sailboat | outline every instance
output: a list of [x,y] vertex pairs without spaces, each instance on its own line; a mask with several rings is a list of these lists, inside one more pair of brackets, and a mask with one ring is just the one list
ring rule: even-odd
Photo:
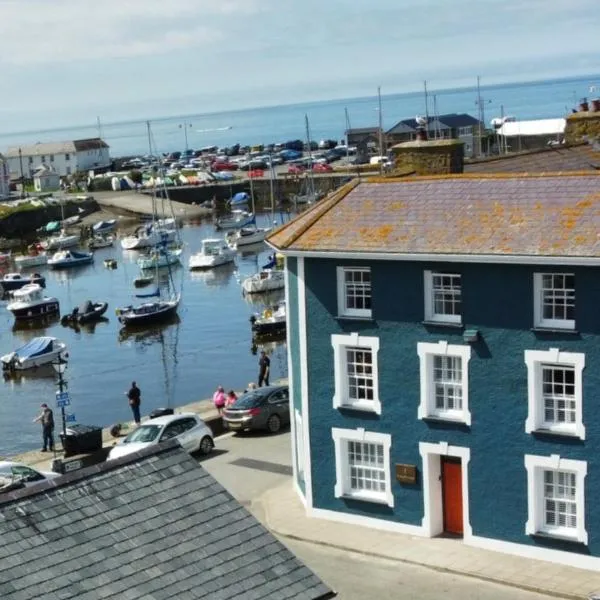
[[[119,321],[126,326],[144,325],[163,321],[173,317],[176,313],[182,296],[174,292],[174,287],[170,265],[167,260],[168,277],[167,286],[170,293],[167,297],[162,297],[161,291],[158,281],[159,260],[154,264],[157,286],[155,292],[144,294],[136,294],[136,298],[157,298],[137,305],[131,305],[117,309],[116,313]],[[151,157],[153,153],[152,135],[149,122],[147,122],[150,153]],[[156,223],[156,195],[154,192],[152,198],[153,222]],[[167,251],[167,244],[164,240],[157,248],[158,252]]]
[[65,222],[64,213],[64,205],[62,197],[60,201],[62,221],[61,222],[63,225],[59,232],[46,239],[41,242],[41,245],[44,250],[61,250],[79,245],[80,237],[78,234],[68,234],[64,226]]
[[292,200],[296,205],[301,204],[311,204],[319,200],[320,196],[315,189],[313,171],[313,164],[311,144],[311,138],[308,115],[305,114],[305,126],[309,161],[303,184],[299,194],[292,195]]

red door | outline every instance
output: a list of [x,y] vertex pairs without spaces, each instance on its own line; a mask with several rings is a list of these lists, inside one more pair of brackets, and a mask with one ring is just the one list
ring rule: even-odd
[[463,512],[462,489],[462,469],[460,459],[454,458],[442,457],[441,461],[442,479],[442,493],[444,524],[444,532],[460,535],[463,535]]

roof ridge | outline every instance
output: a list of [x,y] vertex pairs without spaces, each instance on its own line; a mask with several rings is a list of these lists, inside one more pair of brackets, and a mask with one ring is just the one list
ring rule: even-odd
[[484,173],[437,174],[408,176],[400,177],[387,177],[375,176],[366,178],[365,183],[387,183],[408,182],[430,180],[457,180],[466,179],[470,180],[479,179],[510,179],[568,177],[600,177],[600,172],[594,171],[579,170],[579,171],[530,172]]
[[[324,215],[335,206],[348,194],[361,183],[361,177],[353,179],[336,190],[331,193],[330,197],[316,203],[313,208],[305,212],[306,222],[292,234],[286,242],[286,246],[291,244],[297,240],[309,228],[313,225]],[[271,237],[282,234],[290,225],[294,223],[294,218],[274,231],[267,237],[267,242]]]

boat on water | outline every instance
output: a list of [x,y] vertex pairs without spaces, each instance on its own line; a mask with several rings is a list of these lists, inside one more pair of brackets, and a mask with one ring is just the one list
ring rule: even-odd
[[181,249],[177,249],[171,250],[165,247],[157,247],[150,252],[147,256],[142,257],[137,260],[137,263],[141,270],[148,270],[156,268],[164,268],[178,264],[179,264],[182,251]]
[[34,283],[26,285],[12,293],[13,300],[6,307],[14,316],[18,320],[26,320],[39,318],[59,313],[59,302],[57,298],[53,297],[44,296],[43,289],[40,285]]
[[262,242],[272,229],[272,228],[258,228],[255,223],[254,223],[233,231],[228,232],[227,236],[228,244],[233,248],[240,248],[240,247],[253,245]]
[[16,266],[22,269],[47,265],[48,256],[40,244],[36,243],[29,246],[27,255],[18,255],[13,258]]
[[0,264],[2,265],[7,263],[11,261],[12,255],[12,251],[10,250],[7,252],[0,252]]
[[61,325],[78,324],[83,324],[99,320],[105,313],[108,307],[108,303],[104,302],[94,302],[88,300],[79,307],[74,308],[71,312],[65,315],[61,319]]
[[86,265],[93,262],[93,253],[87,252],[79,252],[71,250],[60,250],[53,255],[52,258],[48,259],[48,265],[53,269],[60,269]]
[[286,312],[285,301],[276,306],[271,308],[267,308],[260,313],[250,316],[251,328],[254,334],[259,336],[278,335],[286,331]]
[[104,221],[100,221],[92,225],[92,230],[94,234],[103,234],[111,232],[115,229],[117,222],[116,218]]
[[13,291],[21,288],[26,285],[35,283],[45,288],[45,277],[37,273],[34,273],[30,275],[24,275],[20,273],[7,273],[0,280],[0,296],[7,292]]
[[61,222],[62,227],[67,227],[72,226],[80,222],[81,220],[81,216],[79,215],[74,215],[76,216],[69,217],[65,219]]
[[54,235],[41,242],[41,246],[46,250],[52,251],[55,250],[60,250],[77,246],[79,243],[80,238],[79,234],[68,234],[65,230],[61,230],[58,235]]
[[250,201],[250,195],[246,192],[237,192],[229,201],[230,206],[246,206]]
[[112,247],[114,243],[114,236],[110,235],[94,235],[88,242],[88,250],[95,250],[110,247]]
[[190,257],[189,262],[189,269],[208,269],[233,262],[236,254],[234,249],[232,249],[224,239],[215,238],[202,239],[201,250]]
[[265,292],[278,289],[283,289],[285,286],[284,271],[269,269],[265,269],[245,279],[242,283],[243,292],[249,294]]
[[121,245],[124,250],[135,250],[153,247],[162,242],[170,243],[175,240],[177,235],[176,222],[174,218],[158,220],[152,223],[147,223],[138,227],[133,235],[127,236],[121,239]]
[[133,280],[134,287],[139,288],[144,287],[151,284],[154,280],[154,275],[148,276],[141,275],[137,277]]
[[3,370],[8,371],[26,370],[44,365],[50,363],[66,353],[67,348],[65,343],[53,337],[48,337],[44,336],[35,338],[14,351],[0,357]]
[[254,214],[244,210],[238,209],[232,210],[230,215],[218,218],[215,225],[217,229],[235,229],[244,227],[250,225],[253,221],[255,217]]
[[161,322],[170,318],[176,314],[181,297],[177,295],[169,299],[148,302],[135,306],[131,305],[117,309],[116,313],[119,321],[126,326],[148,324]]

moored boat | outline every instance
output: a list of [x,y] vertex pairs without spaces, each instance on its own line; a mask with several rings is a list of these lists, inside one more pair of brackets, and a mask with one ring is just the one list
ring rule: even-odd
[[110,235],[94,235],[88,242],[88,250],[95,250],[109,247],[113,246],[114,242],[114,236]]
[[37,284],[28,284],[12,293],[13,299],[6,307],[14,316],[18,320],[25,320],[45,317],[59,312],[59,302],[57,298],[53,297],[44,296],[42,287]]
[[25,276],[20,273],[7,273],[0,280],[0,296],[7,292],[19,289],[29,284],[37,284],[45,288],[45,277],[37,273]]
[[244,227],[249,225],[253,222],[255,218],[254,214],[248,212],[240,209],[233,209],[230,215],[218,218],[215,225],[217,229],[235,229]]
[[117,223],[117,219],[110,219],[112,220],[100,221],[92,225],[92,231],[96,234],[102,234],[112,232],[115,228]]
[[265,269],[245,279],[242,283],[242,288],[244,292],[250,294],[255,293],[259,293],[277,289],[281,289],[285,287],[284,272],[282,271],[270,269]]
[[47,264],[48,257],[45,252],[39,252],[33,249],[32,254],[26,255],[19,255],[14,257],[14,261],[16,266],[20,268],[30,268],[39,266],[43,266]]
[[224,239],[214,238],[211,238],[202,240],[201,250],[190,257],[189,262],[189,269],[205,269],[212,268],[232,262],[235,257],[235,251],[229,247],[227,243]]
[[24,370],[41,366],[52,362],[65,353],[66,349],[66,344],[53,337],[36,337],[16,350],[1,357],[2,367],[6,371]]
[[79,307],[74,308],[69,314],[64,315],[61,319],[61,324],[65,325],[72,324],[83,324],[98,320],[103,316],[107,309],[109,303],[103,302],[98,302],[92,303],[89,299]]
[[271,228],[259,228],[254,224],[239,229],[228,234],[227,237],[228,242],[231,247],[236,248],[257,244],[264,241],[265,238],[271,230]]
[[136,306],[131,305],[117,309],[116,313],[119,321],[125,325],[139,325],[164,321],[176,314],[180,299],[179,294],[173,298],[166,300],[158,300],[154,302],[149,302]]
[[169,266],[174,266],[180,262],[181,249],[170,250],[166,248],[162,248],[158,247],[153,250],[146,256],[139,258],[137,263],[141,270],[147,270],[157,268],[165,268]]
[[77,246],[80,238],[78,234],[68,234],[66,231],[63,230],[57,235],[52,236],[41,242],[41,246],[46,250],[59,250]]
[[87,252],[78,252],[71,250],[62,250],[55,253],[48,261],[49,266],[54,269],[69,268],[89,264],[93,262],[93,253]]
[[121,239],[121,245],[123,249],[130,250],[142,249],[152,247],[163,242],[169,243],[174,241],[177,235],[175,219],[165,219],[160,226],[158,222],[154,224],[150,223],[140,226],[133,235],[127,236]]
[[271,308],[267,308],[261,313],[256,314],[250,317],[251,326],[252,330],[255,334],[260,336],[275,335],[285,332],[286,328],[286,317],[285,302],[281,302],[278,306]]

